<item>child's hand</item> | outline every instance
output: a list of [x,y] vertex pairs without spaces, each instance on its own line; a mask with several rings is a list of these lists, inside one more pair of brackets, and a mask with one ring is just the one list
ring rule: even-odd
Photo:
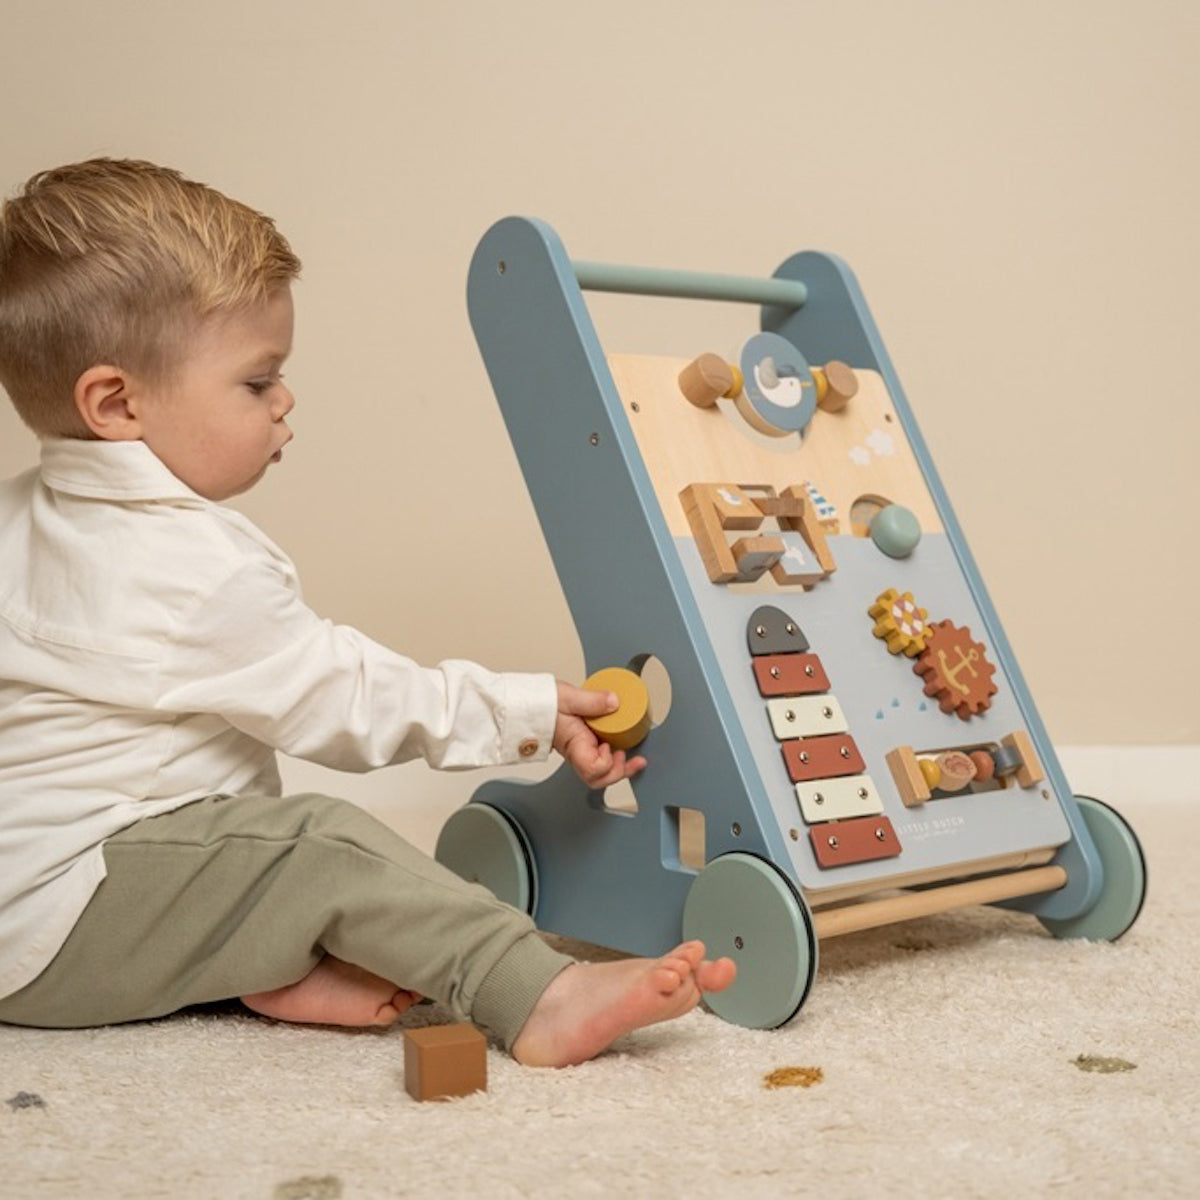
[[619,701],[615,693],[584,690],[559,680],[558,685],[558,713],[552,745],[572,766],[583,781],[592,789],[604,788],[638,772],[647,764],[641,756],[628,758],[623,750],[615,750],[599,739],[583,718],[603,716],[616,710]]

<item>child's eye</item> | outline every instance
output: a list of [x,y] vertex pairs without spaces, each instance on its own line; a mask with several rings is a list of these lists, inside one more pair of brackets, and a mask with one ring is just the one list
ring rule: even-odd
[[246,385],[253,394],[258,395],[264,394],[282,378],[282,376],[276,377],[278,378],[249,380]]

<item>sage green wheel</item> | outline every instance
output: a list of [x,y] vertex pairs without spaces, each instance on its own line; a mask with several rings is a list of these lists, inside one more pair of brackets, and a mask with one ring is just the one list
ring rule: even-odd
[[482,884],[499,899],[529,914],[535,912],[537,897],[536,874],[533,856],[517,823],[499,809],[484,803],[471,803],[455,811],[442,828],[435,849],[436,860],[468,881]]
[[767,1029],[784,1025],[799,1011],[813,984],[817,967],[818,945],[808,907],[792,883],[773,864],[749,854],[734,852],[711,861],[692,884],[683,909],[683,937],[703,940],[708,958],[731,957],[739,968],[735,982],[725,991],[704,997],[708,1007],[725,1021],[745,1027]]
[[1147,887],[1147,875],[1145,858],[1135,833],[1125,820],[1111,807],[1091,797],[1077,796],[1076,801],[1099,854],[1103,871],[1103,882],[1100,896],[1091,909],[1080,915],[1068,919],[1039,918],[1043,926],[1056,937],[1106,941],[1115,941],[1133,925],[1141,910]]

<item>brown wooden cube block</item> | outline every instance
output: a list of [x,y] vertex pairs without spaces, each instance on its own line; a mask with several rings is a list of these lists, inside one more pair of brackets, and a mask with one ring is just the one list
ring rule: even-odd
[[486,1038],[470,1024],[458,1023],[405,1031],[405,1087],[409,1094],[417,1101],[463,1096],[487,1089],[486,1056]]

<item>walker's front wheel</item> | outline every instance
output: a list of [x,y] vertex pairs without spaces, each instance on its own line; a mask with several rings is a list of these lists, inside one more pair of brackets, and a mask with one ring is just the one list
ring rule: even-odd
[[1099,854],[1103,873],[1102,893],[1090,910],[1073,918],[1059,919],[1039,917],[1042,924],[1055,937],[1114,942],[1131,927],[1140,913],[1147,887],[1147,875],[1145,858],[1136,834],[1120,814],[1104,803],[1091,797],[1077,796],[1076,801]]
[[470,803],[454,812],[442,828],[435,849],[436,860],[469,882],[477,882],[487,888],[499,899],[529,914],[535,913],[537,899],[537,881],[534,860],[526,839],[517,822],[494,806],[482,803]]
[[683,911],[683,937],[703,940],[708,958],[731,957],[739,968],[735,982],[725,991],[704,997],[706,1005],[722,1019],[743,1027],[767,1029],[784,1025],[799,1011],[812,986],[817,969],[818,945],[808,907],[789,879],[768,861],[738,851],[716,859],[707,865],[691,886]]

